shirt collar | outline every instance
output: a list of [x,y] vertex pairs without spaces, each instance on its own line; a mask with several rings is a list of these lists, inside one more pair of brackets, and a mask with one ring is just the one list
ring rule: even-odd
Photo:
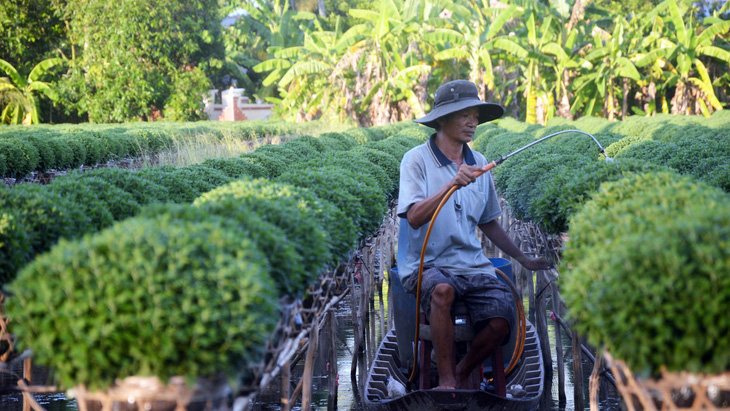
[[[445,156],[435,143],[436,133],[434,133],[430,138],[427,145],[432,156],[438,167],[441,167],[453,163],[452,161]],[[465,142],[463,145],[463,160],[465,164],[473,166],[476,165],[476,161],[472,151]]]

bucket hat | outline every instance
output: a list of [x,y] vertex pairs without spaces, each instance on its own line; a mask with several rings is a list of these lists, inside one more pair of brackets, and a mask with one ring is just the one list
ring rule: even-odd
[[434,128],[438,125],[437,120],[449,114],[471,107],[479,107],[479,124],[500,118],[504,113],[504,108],[498,104],[484,102],[479,99],[477,87],[474,83],[466,80],[455,80],[446,83],[439,87],[436,92],[434,98],[434,106],[431,112],[419,119],[413,121]]

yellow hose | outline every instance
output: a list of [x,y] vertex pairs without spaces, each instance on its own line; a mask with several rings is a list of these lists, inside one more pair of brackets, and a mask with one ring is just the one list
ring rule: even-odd
[[[516,365],[523,351],[526,331],[526,324],[524,308],[515,287],[506,275],[495,267],[495,270],[505,279],[512,290],[515,302],[520,328],[520,337],[518,340],[509,365],[505,371],[505,375],[509,374]],[[421,252],[419,266],[416,296],[417,307],[421,304],[420,303],[421,286],[424,266],[425,254],[429,238],[436,218],[445,204],[451,196],[460,186],[454,185],[445,195],[437,207],[429,223],[429,226],[425,236]],[[417,366],[415,366],[418,356],[418,343],[420,331],[420,327],[419,310],[416,308],[416,320],[414,358],[414,366],[408,381],[413,382],[415,378]],[[478,177],[497,166],[496,161],[488,164],[474,174]]]

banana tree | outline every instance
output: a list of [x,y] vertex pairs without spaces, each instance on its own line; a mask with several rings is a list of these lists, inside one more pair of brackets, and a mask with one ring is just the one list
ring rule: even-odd
[[356,109],[358,123],[362,125],[384,124],[423,116],[425,112],[423,104],[426,94],[426,85],[431,68],[419,46],[426,21],[437,16],[442,9],[437,2],[426,0],[381,0],[378,11],[351,9],[350,14],[366,22],[352,27],[348,32],[356,29],[359,38],[342,58],[354,62],[352,68],[360,68],[354,78],[354,92],[352,96],[357,102]]
[[34,66],[27,78],[23,78],[11,64],[4,60],[0,59],[0,68],[8,77],[0,77],[0,102],[5,105],[0,116],[0,123],[11,124],[40,124],[39,99],[41,94],[56,102],[59,97],[51,84],[40,80],[45,75],[53,68],[65,62],[60,58],[50,58],[42,61]]
[[663,11],[665,16],[672,25],[657,42],[657,48],[639,57],[636,64],[639,68],[651,65],[662,67],[666,77],[663,87],[675,87],[675,93],[671,103],[671,112],[675,114],[711,114],[707,102],[714,110],[721,110],[722,106],[715,94],[712,82],[705,63],[699,58],[708,57],[730,65],[730,52],[714,45],[715,38],[730,31],[730,22],[714,17],[709,17],[704,20],[706,27],[698,27],[691,18],[686,26],[682,17],[689,8],[685,5],[680,5],[674,0],[670,0],[657,7],[659,14]]
[[[602,102],[602,109],[609,120],[615,119],[616,99],[618,86],[617,82],[618,78],[632,79],[636,82],[641,81],[641,76],[631,60],[630,46],[635,43],[631,40],[637,37],[636,33],[627,29],[628,24],[623,17],[617,17],[614,21],[614,28],[609,38],[605,40],[598,34],[594,36],[593,48],[581,62],[581,66],[584,70],[583,75],[574,82],[576,89],[576,97],[571,111],[574,113],[585,106],[584,113],[588,115],[593,114],[597,103]],[[628,93],[627,87],[624,87],[624,94]]]
[[[513,59],[519,70],[520,82],[518,90],[524,92],[525,100],[526,122],[533,124],[538,123],[545,124],[550,116],[547,108],[554,106],[549,103],[554,102],[548,85],[554,82],[546,77],[556,70],[545,70],[546,67],[555,68],[556,62],[552,55],[559,46],[555,41],[555,21],[552,15],[548,15],[538,26],[538,13],[535,8],[531,8],[524,29],[514,35],[500,36],[493,41],[494,48],[501,50]],[[541,114],[538,119],[538,105],[541,109]]]
[[515,5],[497,9],[489,8],[489,0],[469,0],[462,4],[455,3],[447,7],[451,10],[455,28],[440,27],[424,35],[423,39],[438,49],[434,56],[436,62],[449,61],[465,62],[468,67],[468,79],[479,86],[479,92],[481,100],[490,100],[492,96],[499,100],[495,80],[495,73],[492,56],[489,51],[494,49],[494,41],[502,30],[507,22],[518,16],[523,10]]

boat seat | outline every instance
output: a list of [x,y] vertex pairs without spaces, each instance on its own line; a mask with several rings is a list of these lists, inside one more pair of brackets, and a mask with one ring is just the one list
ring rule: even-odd
[[[419,356],[418,360],[419,368],[419,390],[431,389],[431,355],[433,347],[431,330],[424,311],[419,309]],[[465,344],[465,350],[470,349],[470,344],[474,337],[472,323],[466,305],[456,300],[452,308],[454,324],[454,357],[451,364],[454,373],[460,344]],[[492,371],[496,393],[501,396],[506,396],[506,388],[503,359],[503,348],[499,345],[491,357],[491,363],[496,365]],[[472,371],[468,381],[468,389],[479,389],[484,373],[482,365]]]

